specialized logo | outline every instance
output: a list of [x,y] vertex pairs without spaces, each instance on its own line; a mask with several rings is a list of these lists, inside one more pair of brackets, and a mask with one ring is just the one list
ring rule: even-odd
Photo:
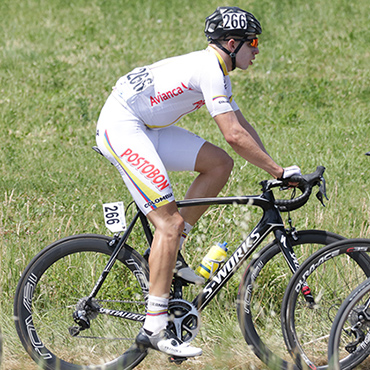
[[176,87],[173,89],[163,93],[159,92],[157,93],[156,97],[150,96],[150,102],[152,107],[170,99],[174,98],[182,94],[187,90],[192,90],[192,89],[185,86],[184,83],[181,83],[181,86]]
[[121,156],[123,158],[133,167],[147,178],[151,180],[151,181],[158,189],[163,190],[170,186],[170,185],[166,178],[159,169],[158,169],[145,158],[141,156],[137,153],[134,153],[132,149],[128,148]]
[[99,313],[112,316],[118,317],[134,321],[143,322],[145,321],[145,315],[141,314],[124,311],[113,310],[104,308],[99,308]]

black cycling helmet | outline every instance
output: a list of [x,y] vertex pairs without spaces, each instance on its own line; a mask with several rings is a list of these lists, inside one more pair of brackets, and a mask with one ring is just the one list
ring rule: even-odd
[[[260,23],[252,14],[237,7],[218,7],[215,12],[206,18],[205,29],[205,34],[209,42],[217,45],[222,50],[229,55],[232,61],[232,70],[234,70],[236,66],[236,54],[241,48],[244,42],[248,40],[248,36],[250,36],[263,33]],[[222,40],[227,40],[231,38],[240,41],[238,46],[233,53],[222,46],[220,42]]]
[[237,7],[218,7],[215,12],[206,18],[205,29],[205,34],[209,42],[210,41],[221,39],[226,39],[231,36],[236,36],[244,39],[253,34],[262,34],[262,29],[260,23],[254,16],[254,15]]

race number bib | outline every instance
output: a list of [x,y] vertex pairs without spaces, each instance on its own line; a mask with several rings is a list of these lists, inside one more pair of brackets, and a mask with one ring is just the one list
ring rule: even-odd
[[114,88],[121,98],[127,101],[134,97],[145,90],[149,87],[153,85],[153,77],[151,71],[146,67],[141,67],[135,69],[119,79],[116,84]]
[[151,72],[148,68],[144,67],[140,68],[137,68],[132,71],[126,75],[126,78],[128,83],[132,89],[136,92],[140,92],[153,83],[153,80]]
[[223,14],[223,28],[227,30],[240,29],[246,29],[247,27],[247,21],[246,14],[230,13],[227,13]]
[[105,224],[106,226],[111,232],[116,233],[126,230],[126,223],[124,210],[124,206],[123,202],[115,202],[113,203],[109,203],[103,204],[103,208]]

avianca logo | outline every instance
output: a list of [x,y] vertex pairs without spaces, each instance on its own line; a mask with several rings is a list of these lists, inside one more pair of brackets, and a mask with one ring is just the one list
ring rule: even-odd
[[151,106],[157,105],[167,100],[171,99],[184,93],[184,90],[192,90],[192,89],[185,86],[184,83],[180,83],[182,85],[175,88],[164,93],[162,93],[158,92],[156,97],[151,96],[150,98]]

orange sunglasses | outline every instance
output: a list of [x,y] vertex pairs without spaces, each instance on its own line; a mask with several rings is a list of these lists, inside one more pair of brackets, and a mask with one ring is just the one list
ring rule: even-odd
[[249,44],[251,47],[257,48],[258,46],[259,41],[258,38],[252,38],[254,39],[248,39],[246,40]]

